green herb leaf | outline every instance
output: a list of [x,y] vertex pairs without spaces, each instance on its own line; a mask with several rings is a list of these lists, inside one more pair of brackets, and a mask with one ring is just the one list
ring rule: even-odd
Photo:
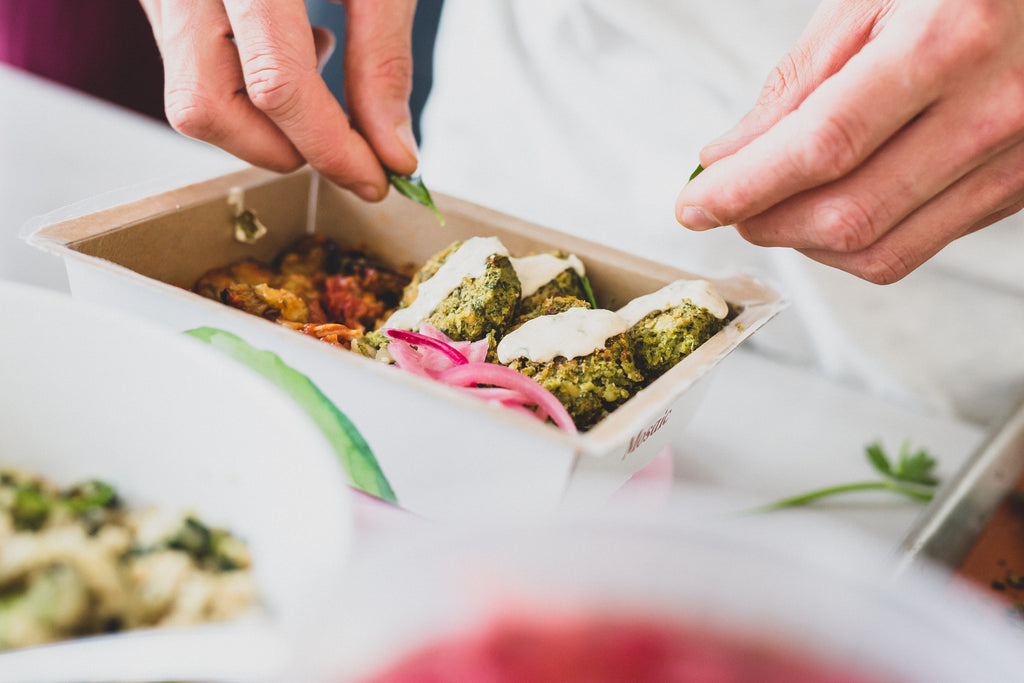
[[691,181],[701,173],[704,169],[702,165],[698,164],[696,168],[691,174],[687,182]]
[[396,189],[402,195],[430,209],[436,217],[440,225],[444,225],[445,221],[444,218],[435,205],[428,189],[419,175],[410,176],[404,176],[388,171],[387,173],[389,181]]
[[18,487],[15,492],[13,503],[10,509],[10,513],[16,529],[21,530],[37,530],[41,528],[48,518],[52,510],[53,501],[36,483],[28,483]]
[[90,480],[77,485],[67,491],[63,495],[63,500],[73,514],[84,515],[97,510],[116,507],[119,503],[117,492],[112,486],[105,482],[97,480]]
[[308,377],[289,366],[273,352],[254,348],[238,336],[217,328],[203,327],[187,331],[189,335],[208,343],[258,372],[287,393],[307,412],[327,438],[347,473],[352,485],[372,495],[393,503],[398,501],[370,447],[355,426],[322,392]]
[[919,449],[914,452],[910,452],[909,442],[904,442],[901,449],[893,475],[897,480],[928,485],[935,485],[939,482],[933,473],[937,463],[925,449]]
[[888,458],[879,442],[874,442],[865,447],[865,452],[870,462],[877,471],[887,477],[894,477],[893,472]]

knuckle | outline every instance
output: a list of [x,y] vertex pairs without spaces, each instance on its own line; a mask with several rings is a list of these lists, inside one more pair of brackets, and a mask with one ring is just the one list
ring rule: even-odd
[[977,113],[969,131],[973,139],[986,150],[995,147],[1009,140],[1017,138],[1024,127],[1024,69],[1013,69],[1001,79],[997,92],[993,95],[990,106],[986,106]]
[[411,55],[402,55],[389,58],[377,63],[370,74],[374,79],[393,86],[404,88],[411,85],[413,76],[413,64]]
[[819,204],[815,209],[813,215],[814,224],[813,229],[814,235],[820,242],[821,247],[833,252],[850,253],[865,249],[876,241],[878,235],[873,217],[874,213],[849,196]]
[[851,129],[852,122],[831,116],[822,121],[816,128],[808,133],[796,147],[792,161],[796,171],[800,176],[822,181],[833,180],[843,176],[853,168],[859,160],[860,154],[855,135]]
[[366,98],[359,97],[356,91],[371,91],[376,94],[371,100],[378,100],[382,97],[406,100],[412,88],[413,74],[413,64],[410,56],[398,56],[360,65],[346,84],[346,95],[349,105],[358,111],[372,105]]
[[867,251],[859,258],[855,262],[851,271],[860,278],[877,285],[889,285],[898,282],[914,270],[915,265],[899,253],[889,249],[880,248]]
[[293,109],[299,95],[298,80],[292,72],[276,59],[263,57],[255,57],[243,65],[245,73],[246,92],[250,100],[256,108],[273,117],[287,113]]
[[759,98],[759,104],[770,104],[782,99],[796,82],[798,74],[795,57],[788,52],[773,68],[761,91]]
[[758,104],[763,105],[769,105],[786,99],[792,93],[800,90],[800,75],[804,71],[807,60],[806,51],[798,46],[784,55],[782,59],[774,65],[760,92]]
[[993,0],[976,0],[968,3],[958,3],[958,16],[954,24],[949,39],[953,54],[957,54],[963,59],[986,59],[1001,48],[1001,37],[1006,35],[1010,17],[1005,12],[1007,4]]
[[[951,12],[942,12],[929,24],[921,37],[925,47],[943,67],[956,68],[972,67],[989,60],[996,56],[1008,42],[1017,40],[1019,22],[1011,12],[1010,4],[997,0],[974,0],[970,2],[956,3]],[[940,68],[939,74],[945,70]]]
[[165,111],[168,121],[172,128],[185,136],[201,140],[208,140],[214,136],[217,120],[216,109],[212,102],[198,90],[193,88],[175,88],[168,89],[165,93]]

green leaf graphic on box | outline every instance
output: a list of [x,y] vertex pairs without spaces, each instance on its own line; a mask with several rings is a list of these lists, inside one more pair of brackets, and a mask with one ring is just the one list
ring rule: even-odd
[[367,493],[393,503],[397,500],[370,447],[354,425],[308,377],[289,366],[273,352],[255,348],[236,335],[216,328],[200,327],[185,333],[209,344],[253,369],[282,389],[306,411],[325,435],[339,458],[353,485]]

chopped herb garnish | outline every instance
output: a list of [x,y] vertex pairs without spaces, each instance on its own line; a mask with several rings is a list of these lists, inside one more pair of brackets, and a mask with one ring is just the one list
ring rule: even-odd
[[76,485],[62,494],[63,500],[73,514],[81,515],[107,508],[117,508],[120,504],[115,488],[106,483],[95,479]]
[[687,182],[691,181],[701,173],[704,169],[702,165],[698,164],[696,168],[691,174]]
[[404,176],[388,171],[387,173],[389,181],[400,194],[430,209],[442,226],[445,222],[444,218],[435,205],[428,189],[419,175]]
[[17,487],[14,500],[10,511],[15,527],[20,530],[39,530],[46,521],[52,509],[53,500],[34,482]]
[[181,528],[172,538],[168,539],[167,546],[172,549],[184,551],[197,560],[201,560],[210,554],[212,547],[211,531],[206,525],[193,517],[189,516],[184,519]]
[[237,241],[248,244],[253,244],[265,235],[268,231],[266,227],[251,210],[245,210],[233,218],[234,232],[234,236]]
[[931,501],[939,482],[932,472],[937,463],[923,448],[910,452],[909,442],[903,442],[897,459],[893,463],[885,453],[880,443],[876,442],[865,447],[866,455],[873,468],[882,475],[882,479],[832,486],[789,497],[757,508],[759,512],[805,505],[829,496],[856,491],[871,490],[887,490],[923,502]]

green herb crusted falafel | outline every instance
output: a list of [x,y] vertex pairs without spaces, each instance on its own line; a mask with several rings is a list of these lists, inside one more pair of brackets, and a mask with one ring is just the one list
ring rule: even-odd
[[491,334],[500,336],[511,321],[520,298],[520,287],[518,278],[508,256],[494,254],[489,257],[486,269],[482,276],[466,280],[442,301],[426,321],[456,341],[477,341]]
[[532,378],[546,388],[564,405],[578,428],[584,429],[593,425],[607,412],[624,402],[641,387],[644,377],[635,364],[631,343],[626,334],[618,334],[608,339],[603,348],[587,355],[571,358],[560,356],[545,362],[534,362],[525,357],[519,357],[511,361],[508,366]]
[[403,294],[402,305],[383,325],[415,331],[424,321],[456,341],[475,341],[490,337],[495,339],[501,336],[513,318],[521,296],[520,281],[503,245],[497,238],[472,238],[463,242],[454,243],[430,259],[413,278]]
[[519,317],[525,315],[544,304],[549,299],[555,297],[571,297],[586,301],[587,296],[581,276],[573,267],[568,266],[552,279],[532,293],[523,296],[519,306]]
[[554,315],[568,310],[572,308],[591,308],[590,303],[584,299],[566,295],[567,296],[552,296],[540,302],[529,310],[520,309],[520,313],[509,326],[508,333],[530,320],[542,316]]
[[649,383],[667,371],[724,327],[725,320],[716,317],[709,310],[685,300],[679,305],[664,311],[650,313],[630,328],[627,333],[634,350],[636,364]]

